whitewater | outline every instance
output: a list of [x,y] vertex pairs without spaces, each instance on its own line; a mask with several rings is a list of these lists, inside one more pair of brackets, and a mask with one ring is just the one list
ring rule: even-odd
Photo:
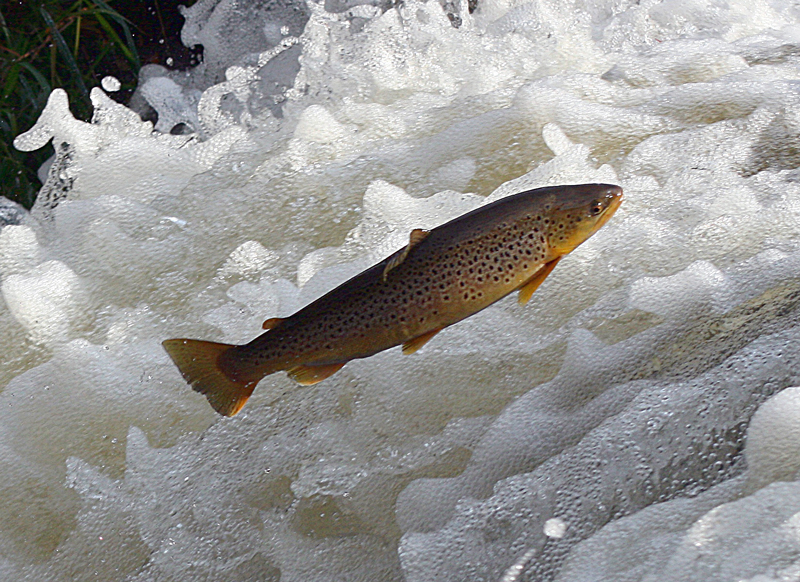
[[[62,90],[54,90],[37,124],[14,141],[24,151],[52,142],[57,155],[41,170],[44,186],[31,213],[4,209],[0,240],[0,579],[43,581],[506,581],[798,581],[800,571],[800,7],[780,0],[497,0],[383,3],[202,0],[185,11],[184,43],[204,46],[204,63],[186,73],[146,66],[130,109],[113,101],[114,79],[92,90],[92,122],[75,120]],[[525,307],[511,297],[446,330],[411,357],[394,349],[354,362],[316,387],[299,387],[281,373],[265,378],[239,416],[222,419],[186,385],[160,345],[168,337],[194,337],[230,343],[250,341],[269,317],[284,317],[406,244],[411,229],[427,229],[503,196],[539,186],[592,182],[622,185],[626,201],[604,228],[560,263]],[[159,113],[155,125],[138,116],[148,106]]]

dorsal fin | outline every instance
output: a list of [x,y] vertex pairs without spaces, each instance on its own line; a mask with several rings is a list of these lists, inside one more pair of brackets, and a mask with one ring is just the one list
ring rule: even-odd
[[420,229],[414,229],[410,234],[410,239],[408,247],[409,250],[418,244],[423,240],[430,234],[430,230]]
[[415,229],[411,232],[408,245],[403,249],[394,254],[385,267],[382,276],[382,280],[386,281],[388,273],[393,269],[400,265],[406,258],[411,250],[429,235],[430,231],[422,229]]
[[268,330],[272,329],[284,320],[284,318],[274,317],[263,322],[262,327],[263,329]]

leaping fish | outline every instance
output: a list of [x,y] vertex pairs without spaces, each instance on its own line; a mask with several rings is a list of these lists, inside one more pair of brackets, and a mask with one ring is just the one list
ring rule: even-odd
[[162,345],[192,388],[203,394],[218,413],[231,417],[241,410],[261,378],[282,370],[301,385],[312,385],[334,374],[352,359],[363,358],[401,344],[404,355],[414,353],[444,328],[482,310],[517,289],[520,303],[525,304],[564,255],[568,254],[602,227],[616,211],[622,200],[622,189],[616,185],[588,184],[539,188],[512,195],[483,206],[430,230],[412,230],[408,245],[288,317],[267,319],[262,326],[267,331],[245,345],[232,345],[192,339],[168,339]]

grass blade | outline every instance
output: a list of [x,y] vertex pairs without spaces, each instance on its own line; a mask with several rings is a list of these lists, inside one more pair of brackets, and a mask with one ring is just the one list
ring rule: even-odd
[[[24,77],[19,77],[19,83],[22,89],[21,93],[21,97],[29,102],[31,110],[38,112],[39,106],[39,101],[45,101],[46,97],[37,101],[37,96],[32,89]],[[49,90],[44,94],[49,96]]]
[[94,16],[103,28],[114,41],[123,53],[126,58],[133,67],[138,61],[138,55],[134,55],[126,45],[122,41],[117,33],[106,19],[102,15],[99,11],[94,13]]
[[105,45],[100,52],[96,57],[94,62],[88,68],[88,73],[95,75],[97,67],[103,60],[110,51],[112,47],[109,45]]
[[11,39],[11,34],[7,26],[7,24],[5,18],[2,13],[2,11],[0,11],[0,27],[2,27],[3,32],[6,39],[7,40],[5,41],[10,43]]
[[80,38],[81,26],[81,16],[79,15],[76,21],[76,27],[74,47],[73,55],[76,60],[78,56],[78,51]]
[[43,89],[49,93],[51,90],[51,88],[45,77],[41,72],[28,62],[24,61],[20,61],[20,66],[24,68],[33,76]]
[[19,63],[15,63],[7,74],[2,93],[3,99],[7,99],[10,94],[16,89],[20,70],[20,66]]
[[[40,91],[38,97],[38,102],[45,102],[52,90],[52,88],[43,74],[28,62],[22,61],[19,65],[23,68],[34,78],[40,87]],[[20,77],[20,82],[24,89],[26,94],[34,107],[34,108],[38,107],[37,98],[34,97],[33,91],[28,84],[24,77]]]
[[85,98],[88,100],[89,94],[80,72],[67,44],[49,13],[45,10],[44,6],[40,6],[40,11],[44,19],[51,31],[57,47],[66,62],[69,69]]
[[[3,112],[3,115],[0,115],[0,130],[5,133],[12,135],[16,128],[15,117],[13,112]],[[3,142],[5,147],[5,139]],[[8,117],[8,120],[5,118]]]
[[96,5],[100,6],[116,23],[120,25],[123,30],[125,37],[127,46],[120,44],[122,48],[134,69],[138,71],[141,65],[138,53],[128,24],[128,20],[111,7],[103,0],[94,0]]

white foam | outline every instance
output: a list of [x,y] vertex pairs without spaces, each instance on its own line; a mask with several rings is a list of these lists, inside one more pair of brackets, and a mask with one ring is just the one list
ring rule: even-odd
[[789,388],[773,397],[761,406],[753,417],[748,432],[746,455],[748,466],[748,485],[753,488],[759,488],[775,481],[796,481],[800,467],[800,430],[797,426],[797,419],[800,414],[800,388]]
[[320,143],[329,143],[337,140],[343,137],[346,133],[345,127],[335,120],[331,114],[323,107],[319,105],[311,105],[302,112],[295,131],[295,136],[305,140]]
[[610,524],[578,546],[566,563],[559,580],[702,580],[709,576],[750,580],[789,580],[798,573],[790,555],[796,550],[796,523],[798,519],[797,456],[797,437],[796,432],[798,388],[787,388],[761,405],[753,417],[748,431],[745,451],[748,468],[746,475],[717,486],[695,498],[677,500],[652,506],[632,516]]
[[104,90],[108,92],[115,92],[120,90],[121,84],[117,78],[112,76],[105,76],[101,81],[101,85]]
[[77,275],[63,263],[59,261],[47,261],[23,274],[13,274],[4,276],[0,291],[9,311],[22,326],[26,328],[32,340],[37,342],[62,341],[69,336],[70,329],[81,324],[80,318],[87,307],[87,301],[83,287]]
[[224,277],[233,275],[248,276],[258,275],[275,264],[279,257],[277,253],[266,248],[257,241],[246,241],[236,248],[225,263],[220,271],[220,275]]
[[[389,9],[342,1],[302,5],[205,1],[188,8],[185,41],[204,43],[206,63],[188,73],[144,68],[139,91],[159,109],[157,129],[95,88],[92,124],[71,117],[63,91],[54,91],[38,123],[14,142],[24,150],[55,140],[56,154],[32,216],[0,230],[0,345],[5,356],[0,397],[0,577],[12,579],[212,580],[566,580],[791,579],[796,576],[797,455],[795,389],[800,384],[796,285],[800,264],[798,26],[795,8],[786,2],[483,2],[474,10],[411,0]],[[172,336],[240,343],[259,335],[264,320],[289,314],[407,243],[410,230],[432,227],[510,193],[551,183],[619,182],[626,201],[605,228],[563,260],[524,308],[510,298],[444,331],[411,357],[392,350],[352,362],[319,386],[300,389],[282,373],[265,378],[239,416],[221,419],[184,382],[159,343]],[[195,133],[171,135],[181,122]]]
[[558,539],[562,538],[566,532],[567,524],[559,518],[550,518],[545,523],[543,529],[546,536]]

